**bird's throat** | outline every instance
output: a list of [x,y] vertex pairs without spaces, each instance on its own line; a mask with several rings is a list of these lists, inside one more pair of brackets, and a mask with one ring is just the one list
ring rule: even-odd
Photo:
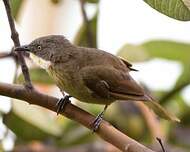
[[31,53],[30,52],[30,57],[33,61],[33,62],[42,68],[47,70],[51,64],[51,62],[49,61],[47,61]]

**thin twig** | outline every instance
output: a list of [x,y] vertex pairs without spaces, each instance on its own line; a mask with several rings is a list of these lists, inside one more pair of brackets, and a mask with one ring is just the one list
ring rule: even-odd
[[86,27],[87,33],[86,31],[87,36],[88,40],[87,38],[88,41],[87,42],[89,47],[95,47],[93,43],[93,38],[91,26],[87,16],[87,14],[85,10],[85,0],[80,0],[81,11],[82,13],[84,23]]
[[[31,104],[33,104],[41,106],[51,110],[55,112],[57,111],[56,103],[58,100],[57,98],[43,94],[39,92],[34,89],[30,91],[29,92],[26,88],[21,85],[10,84],[4,83],[0,83],[0,95],[6,96],[26,101]],[[102,122],[96,133],[98,135],[103,139],[108,142],[120,149],[121,151],[128,152],[155,152],[148,148],[129,137],[124,134],[105,121],[102,121]],[[71,104],[67,104],[63,113],[60,113],[63,115],[67,117],[80,123],[86,127],[90,129],[92,129],[92,123],[95,119],[96,118],[87,112]]]
[[163,152],[166,152],[161,139],[160,138],[156,138],[159,143],[161,146]]
[[[13,18],[11,14],[11,10],[9,0],[3,0],[4,4],[6,10],[9,23],[11,31],[11,37],[14,43],[15,48],[16,47],[20,46],[19,35],[17,31],[16,30]],[[28,69],[23,56],[22,53],[23,52],[18,52],[18,60],[21,66],[22,71],[25,79],[26,86],[30,88],[32,88],[32,86],[29,73]]]
[[1,53],[0,54],[0,59],[7,58],[8,57],[12,57],[13,56],[12,53],[8,52],[3,52]]

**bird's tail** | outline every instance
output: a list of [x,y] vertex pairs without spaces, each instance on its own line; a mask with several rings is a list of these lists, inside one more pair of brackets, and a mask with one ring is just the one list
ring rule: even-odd
[[180,122],[180,118],[179,120],[176,116],[169,112],[157,102],[149,95],[145,94],[143,96],[133,95],[123,95],[119,93],[115,93],[111,92],[110,93],[113,97],[118,98],[121,100],[134,101],[144,101],[143,103],[145,104],[151,109],[160,117],[161,117],[167,120],[178,122]]
[[152,100],[145,101],[144,103],[155,112],[158,116],[171,121],[180,122],[180,118],[179,120],[176,116],[169,112],[165,109],[158,103],[151,98]]

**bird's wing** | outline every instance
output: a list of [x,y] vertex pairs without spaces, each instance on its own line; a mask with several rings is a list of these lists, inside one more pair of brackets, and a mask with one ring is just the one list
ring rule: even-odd
[[141,101],[146,101],[148,102],[144,102],[147,106],[154,110],[157,115],[165,119],[179,122],[179,119],[172,114],[171,114],[155,101],[147,94],[144,91],[132,78],[129,74],[130,73],[126,72],[120,71],[111,67],[99,66],[93,66],[95,67],[90,67],[84,68],[81,72],[82,77],[84,82],[88,88],[92,90],[95,94],[101,97],[107,98],[111,98],[117,100]]
[[[150,98],[146,97],[145,96],[143,89],[135,82],[129,74],[128,72],[124,72],[111,67],[101,66],[95,66],[91,67],[83,68],[81,71],[82,76],[83,80],[88,88],[97,93],[97,95],[101,96],[105,95],[101,92],[107,92],[107,96],[110,96],[116,99],[116,100],[120,100],[124,99],[129,100],[141,100],[145,101],[146,100],[150,100]],[[104,91],[103,90],[104,87]]]

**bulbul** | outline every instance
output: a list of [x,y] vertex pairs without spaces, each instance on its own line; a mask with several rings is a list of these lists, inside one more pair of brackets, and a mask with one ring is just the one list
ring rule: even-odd
[[160,105],[148,94],[144,90],[140,85],[136,83],[134,79],[130,76],[129,71],[137,71],[132,68],[132,64],[123,59],[113,55],[107,52],[94,48],[89,48],[76,46],[70,43],[64,36],[58,35],[48,35],[50,36],[41,37],[33,41],[28,45],[17,47],[14,51],[26,51],[30,52],[31,57],[33,61],[46,70],[53,79],[62,92],[66,92],[70,96],[66,96],[58,102],[58,113],[63,110],[66,104],[70,101],[69,99],[71,96],[83,102],[90,103],[101,104],[105,105],[104,111],[100,114],[94,122],[95,129],[97,129],[100,123],[102,116],[108,105],[118,100],[135,101],[143,101],[157,113],[160,116],[166,119],[174,121],[178,121],[180,120],[168,112]]

